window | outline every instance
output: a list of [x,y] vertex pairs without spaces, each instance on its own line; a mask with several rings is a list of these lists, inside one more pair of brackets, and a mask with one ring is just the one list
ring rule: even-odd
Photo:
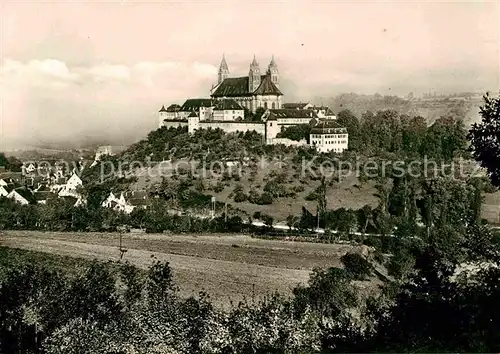
[[272,109],[275,109],[275,102],[272,102]]
[[267,102],[264,102],[264,108],[267,109],[268,107],[268,106]]

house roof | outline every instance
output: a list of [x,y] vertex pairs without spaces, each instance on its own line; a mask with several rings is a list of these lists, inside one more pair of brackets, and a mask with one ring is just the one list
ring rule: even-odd
[[49,199],[50,197],[54,197],[57,195],[48,191],[38,191],[34,193],[34,196],[37,201],[40,201]]
[[36,200],[33,193],[28,189],[24,187],[20,187],[13,190],[17,193],[22,197],[28,201],[30,203],[32,203],[36,201]]
[[7,172],[0,174],[0,179],[5,179],[3,180],[10,179],[18,180],[22,178],[22,172]]
[[243,110],[243,106],[242,108],[237,102],[232,99],[224,99],[217,102],[215,107],[214,110]]
[[317,123],[311,130],[311,134],[324,134],[347,133],[347,129],[335,121],[324,119],[319,119]]
[[163,104],[162,107],[159,111],[160,112],[167,112],[167,111],[164,106]]
[[249,96],[254,94],[273,95],[283,95],[279,89],[273,84],[269,75],[261,75],[261,83],[255,92],[249,92],[249,78],[248,76],[233,78],[227,78],[216,88],[215,92],[212,93],[212,97],[230,97]]
[[270,112],[269,116],[272,117],[279,118],[295,118],[297,119],[302,118],[307,118],[314,119],[318,118],[317,114],[313,110],[305,109],[270,109],[269,112]]
[[194,111],[193,111],[189,114],[188,118],[193,117],[198,117],[198,114]]
[[128,201],[130,205],[135,206],[143,206],[151,204],[149,199],[137,198],[130,198]]
[[184,103],[181,108],[181,111],[198,111],[200,107],[209,107],[213,106],[213,104],[212,99],[198,98],[196,99],[187,99]]
[[2,187],[7,191],[5,192],[9,193],[14,189],[20,187],[13,184],[9,184],[6,186],[0,186]]
[[166,111],[169,112],[177,112],[181,110],[181,106],[177,104],[171,104],[171,105],[167,107]]
[[133,191],[126,193],[126,197],[129,198],[135,198],[135,199],[139,198],[144,199],[149,197],[147,191],[141,190],[137,191]]
[[304,109],[309,103],[298,102],[296,103],[285,103],[281,106],[285,109]]

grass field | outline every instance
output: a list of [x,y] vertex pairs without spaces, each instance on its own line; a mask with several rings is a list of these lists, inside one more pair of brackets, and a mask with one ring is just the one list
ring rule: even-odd
[[[197,295],[201,290],[206,291],[217,305],[225,306],[246,299],[258,298],[277,291],[288,296],[297,284],[307,282],[311,270],[316,267],[340,266],[339,257],[357,247],[348,245],[321,244],[254,239],[248,236],[206,235],[124,234],[122,239],[123,245],[127,250],[123,259],[143,269],[149,268],[153,255],[160,260],[169,262],[174,272],[174,277],[183,296]],[[0,246],[29,250],[85,259],[112,260],[119,260],[119,234],[97,233],[69,233],[14,231],[8,231],[0,235]],[[71,267],[71,258],[65,258],[60,262]],[[369,288],[373,287],[374,282],[364,282],[361,286]],[[52,264],[58,264],[57,260],[51,260]]]

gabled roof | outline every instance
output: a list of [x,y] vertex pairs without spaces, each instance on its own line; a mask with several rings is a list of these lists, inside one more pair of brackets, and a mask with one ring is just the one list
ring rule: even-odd
[[281,92],[271,80],[270,75],[261,75],[261,83],[255,92],[249,92],[249,78],[248,76],[233,78],[227,78],[216,88],[215,92],[212,93],[212,97],[229,97],[250,96],[255,94],[268,95],[270,94],[275,95],[283,95]]
[[314,119],[318,118],[317,114],[313,110],[305,109],[270,109],[269,112],[270,112],[269,116],[273,116],[279,119],[280,118],[307,118]]
[[14,189],[19,187],[13,184],[9,184],[5,186],[0,186],[1,187],[3,187],[7,193],[9,193]]
[[36,200],[33,193],[28,189],[24,187],[21,187],[13,190],[30,203],[32,203],[36,202]]
[[188,118],[193,117],[198,117],[198,114],[194,111],[193,111],[189,114]]
[[187,99],[183,105],[182,104],[181,111],[187,112],[185,111],[198,111],[200,107],[209,107],[213,106],[213,101],[210,99],[200,98],[202,99]]
[[171,104],[171,105],[167,107],[166,111],[169,112],[177,112],[181,110],[181,106],[177,104]]
[[167,112],[167,111],[164,106],[163,104],[162,107],[159,111],[160,112]]
[[285,109],[304,109],[309,103],[298,102],[296,103],[285,103],[281,106]]
[[248,75],[244,77],[230,78],[226,78],[217,88],[212,94],[212,97],[228,97],[247,96],[252,94],[249,91],[249,80]]
[[272,81],[270,76],[266,75],[263,80],[262,80],[260,85],[257,89],[253,94],[260,95],[283,95],[282,93]]
[[243,110],[243,106],[242,108],[237,102],[232,99],[224,99],[219,101],[218,101],[215,106],[214,110]]

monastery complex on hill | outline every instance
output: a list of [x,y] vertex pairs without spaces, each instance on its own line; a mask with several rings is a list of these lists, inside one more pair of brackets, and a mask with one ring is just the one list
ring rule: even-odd
[[296,141],[282,138],[278,138],[278,134],[284,129],[290,126],[305,124],[313,126],[309,140],[312,145],[322,152],[334,151],[340,153],[348,148],[348,131],[336,122],[336,117],[329,107],[318,107],[308,103],[283,103],[284,95],[280,89],[280,79],[278,66],[273,56],[265,72],[261,72],[260,68],[255,56],[250,64],[248,76],[236,77],[230,77],[229,67],[223,55],[220,65],[216,84],[212,86],[210,98],[189,98],[182,105],[172,104],[167,107],[163,106],[159,112],[159,127],[188,127],[189,134],[198,129],[221,129],[227,132],[237,132],[254,131],[263,135],[267,144],[307,145],[306,140]]

